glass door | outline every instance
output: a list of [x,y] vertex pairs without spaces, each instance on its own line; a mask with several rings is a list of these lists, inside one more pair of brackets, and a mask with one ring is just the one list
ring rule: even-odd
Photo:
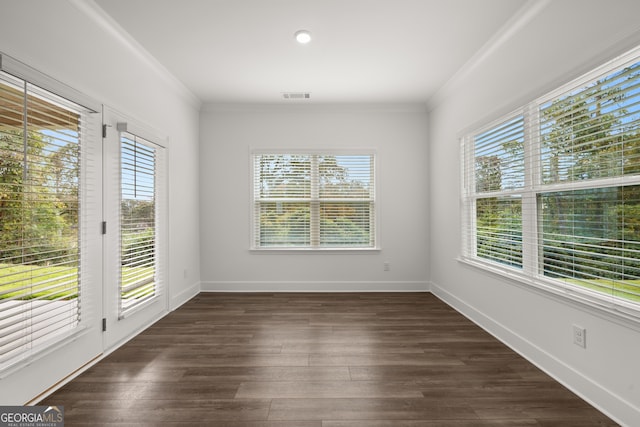
[[101,187],[100,140],[98,132],[101,114],[98,106],[86,107],[41,88],[13,75],[0,71],[0,400],[3,404],[22,405],[37,397],[41,393],[102,353],[101,308],[102,245],[101,236],[95,225],[100,222]]
[[109,348],[125,340],[166,313],[167,309],[167,293],[165,289],[164,273],[166,264],[165,250],[166,210],[165,161],[165,148],[158,143],[160,139],[144,128],[134,124],[114,111],[105,111],[104,159],[105,163],[105,206],[103,230],[105,234],[105,347]]

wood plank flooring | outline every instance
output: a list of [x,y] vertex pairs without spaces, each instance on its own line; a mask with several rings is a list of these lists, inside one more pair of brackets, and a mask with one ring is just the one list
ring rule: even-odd
[[64,406],[66,426],[89,425],[199,425],[217,427],[393,427],[560,426],[564,427],[615,426],[614,422],[430,294],[200,294],[39,404]]

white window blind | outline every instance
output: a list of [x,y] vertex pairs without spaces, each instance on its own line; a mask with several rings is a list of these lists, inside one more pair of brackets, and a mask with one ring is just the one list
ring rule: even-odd
[[81,268],[81,252],[84,244],[82,218],[87,208],[81,204],[83,170],[89,167],[82,162],[88,158],[83,151],[89,134],[94,133],[96,129],[89,110],[8,74],[0,71],[0,369],[26,358],[55,341],[79,329],[88,309],[83,305],[82,290],[86,274]]
[[524,107],[521,111],[463,138],[464,185],[463,194],[463,258],[519,275],[528,282],[558,289],[565,294],[640,319],[640,71],[639,52],[635,51]]
[[121,264],[119,299],[119,316],[123,317],[159,294],[157,235],[158,231],[156,217],[157,213],[158,190],[157,186],[158,158],[161,148],[144,139],[122,131],[120,135],[121,151],[120,168],[121,172],[121,204],[120,208]]
[[474,137],[474,151],[476,193],[490,193],[496,191],[512,190],[524,187],[525,174],[524,167],[524,117],[520,115],[500,124]]
[[473,249],[478,257],[516,267],[522,268],[522,189],[525,184],[524,155],[524,117],[519,115],[502,122],[473,137],[472,142],[474,185],[473,193],[474,197],[471,201],[474,205],[475,216],[472,222],[475,226],[473,238],[475,245]]
[[331,153],[306,153],[288,154],[255,152],[253,156],[253,248],[375,248],[375,159],[372,153],[353,154]]

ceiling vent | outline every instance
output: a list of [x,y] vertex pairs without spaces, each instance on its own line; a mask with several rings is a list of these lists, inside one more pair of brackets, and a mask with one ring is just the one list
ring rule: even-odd
[[299,100],[310,99],[310,93],[308,92],[284,92],[283,94],[283,98],[286,99],[295,100]]

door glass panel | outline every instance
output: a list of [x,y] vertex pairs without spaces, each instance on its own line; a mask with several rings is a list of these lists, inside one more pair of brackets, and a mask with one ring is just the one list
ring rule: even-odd
[[138,137],[123,132],[121,136],[121,185],[120,216],[120,237],[121,241],[120,262],[121,268],[119,294],[119,314],[122,318],[129,312],[155,297],[158,293],[156,243],[156,148],[150,143]]

